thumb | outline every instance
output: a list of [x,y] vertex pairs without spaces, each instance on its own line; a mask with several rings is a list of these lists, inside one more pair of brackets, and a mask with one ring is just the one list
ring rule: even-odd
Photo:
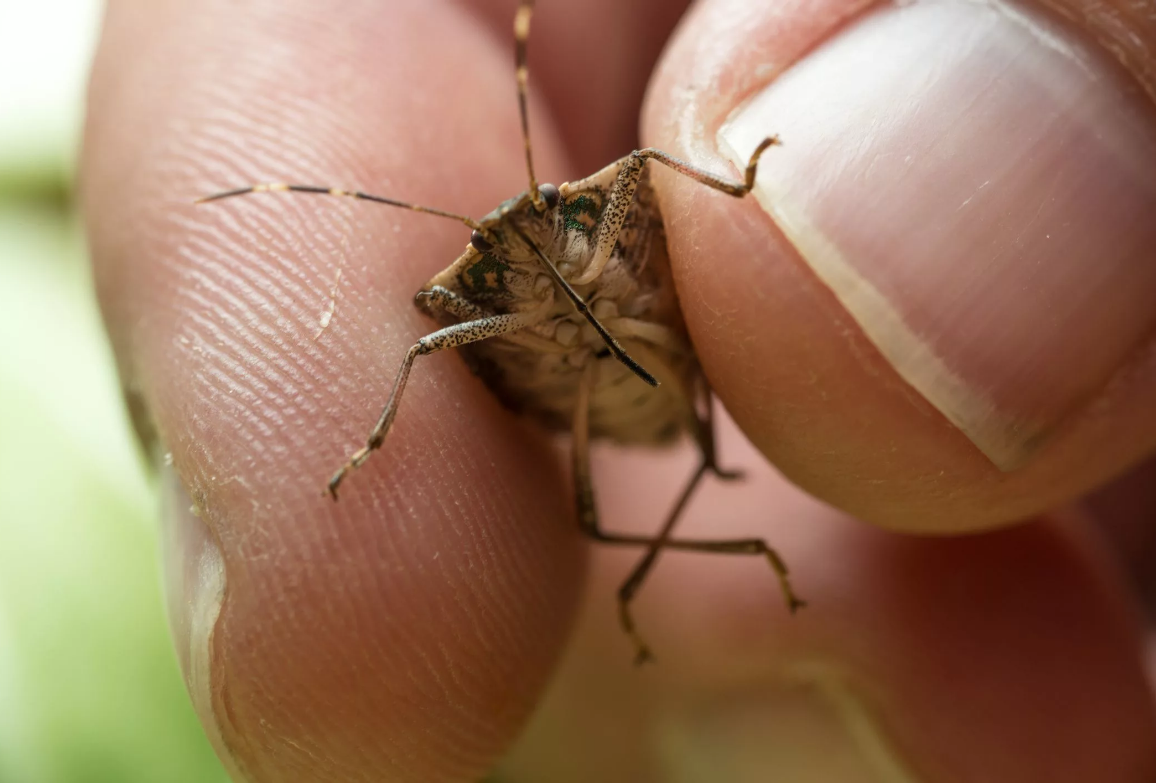
[[1156,23],[1122,1],[1055,0],[1068,22],[1040,6],[943,2],[880,6],[864,13],[852,0],[809,0],[801,7],[709,0],[698,5],[671,46],[652,86],[644,122],[644,141],[720,170],[734,162],[740,171],[758,141],[777,132],[785,145],[763,155],[753,199],[735,202],[665,171],[657,177],[666,215],[696,218],[669,221],[671,256],[690,331],[715,389],[749,437],[796,483],[859,516],[896,528],[945,530],[986,527],[1039,512],[1085,492],[1135,463],[1156,446],[1156,354],[1151,347],[1156,320],[1156,112]]

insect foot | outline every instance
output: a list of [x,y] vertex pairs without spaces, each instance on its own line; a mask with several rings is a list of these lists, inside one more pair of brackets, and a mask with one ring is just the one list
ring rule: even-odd
[[629,606],[631,596],[624,596],[621,591],[618,598],[620,624],[627,636],[635,647],[635,654],[633,662],[636,667],[655,662],[654,655],[649,647],[637,632]]
[[361,464],[368,456],[370,448],[366,447],[355,453],[346,464],[333,475],[328,482],[326,491],[335,502],[338,498],[338,488],[347,473]]

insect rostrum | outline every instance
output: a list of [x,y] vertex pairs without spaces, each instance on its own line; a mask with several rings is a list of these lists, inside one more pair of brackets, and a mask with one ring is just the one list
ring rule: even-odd
[[[726,480],[739,477],[717,466],[709,389],[687,336],[670,271],[661,211],[648,180],[647,161],[656,161],[704,185],[739,198],[752,189],[760,155],[779,140],[769,136],[753,152],[741,181],[708,172],[653,148],[637,150],[580,181],[540,186],[534,175],[527,108],[527,49],[533,1],[521,0],[514,20],[517,91],[530,189],[506,201],[480,220],[385,197],[328,187],[277,183],[245,187],[202,198],[202,202],[260,192],[288,191],[350,197],[458,220],[474,230],[462,255],[418,291],[415,304],[442,327],[418,340],[406,353],[383,411],[364,444],[330,479],[326,489],[335,501],[342,481],[383,444],[395,418],[415,359],[448,348],[458,348],[471,368],[506,405],[557,431],[570,431],[576,507],[582,532],[603,543],[644,547],[645,554],[618,592],[620,620],[635,645],[638,663],[652,657],[636,631],[629,605],[662,549],[762,555],[773,567],[791,612],[804,605],[792,591],[783,559],[761,539],[683,540],[670,535],[697,485],[708,472]],[[656,536],[615,535],[600,528],[589,468],[590,438],[608,438],[622,443],[657,444],[669,442],[688,432],[699,447],[701,462]]]

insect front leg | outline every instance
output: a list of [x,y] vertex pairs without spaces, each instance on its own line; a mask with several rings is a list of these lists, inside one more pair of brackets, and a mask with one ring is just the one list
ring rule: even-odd
[[[429,307],[449,314],[463,321],[484,319],[494,314],[440,285],[434,285],[427,290],[419,291],[415,298],[428,300]],[[554,341],[528,331],[520,331],[503,334],[503,339],[512,344],[539,352],[564,352],[563,348]]]
[[653,659],[652,653],[637,631],[630,605],[663,549],[726,554],[761,555],[766,559],[777,577],[789,610],[793,613],[806,605],[795,593],[789,579],[787,566],[779,554],[761,539],[686,540],[670,538],[671,533],[703,478],[710,471],[727,479],[735,476],[718,468],[713,451],[713,420],[707,419],[702,423],[711,433],[700,438],[700,445],[704,446],[701,462],[687,482],[657,535],[651,537],[610,533],[600,527],[591,478],[589,451],[589,403],[597,371],[596,363],[591,363],[582,377],[577,398],[572,430],[572,467],[577,511],[582,532],[600,543],[646,547],[647,551],[618,590],[619,619],[621,626],[636,647],[635,664],[639,665]]
[[[368,437],[366,445],[353,454],[328,482],[327,490],[336,501],[338,487],[347,474],[364,463],[373,451],[381,446],[393,422],[413,364],[417,357],[491,338],[506,335],[536,324],[543,319],[553,301],[551,296],[538,308],[524,312],[486,316],[451,325],[423,337],[409,349],[399,369],[390,395],[376,424]],[[460,304],[461,300],[445,289],[440,289],[453,298],[442,301],[447,308],[455,306],[452,302],[456,300]],[[435,291],[430,295],[439,296]]]
[[753,188],[759,159],[766,148],[781,143],[776,135],[765,139],[754,150],[745,169],[743,181],[733,180],[694,166],[661,150],[650,148],[635,151],[611,165],[619,168],[594,236],[595,253],[589,265],[582,274],[571,280],[575,286],[590,283],[598,277],[611,257],[647,161],[652,159],[709,187],[735,197],[743,197]]
[[480,307],[440,285],[434,285],[427,290],[419,291],[415,298],[423,298],[428,299],[431,306],[450,314],[464,321],[475,320],[481,320],[492,315]]

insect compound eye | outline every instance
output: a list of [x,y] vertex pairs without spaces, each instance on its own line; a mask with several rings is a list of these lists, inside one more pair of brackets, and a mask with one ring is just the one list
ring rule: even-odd
[[545,201],[548,208],[553,209],[557,207],[560,201],[560,193],[558,188],[551,184],[542,184],[538,191]]
[[474,230],[472,234],[471,233],[470,243],[478,252],[485,253],[493,249],[493,245],[479,230]]

